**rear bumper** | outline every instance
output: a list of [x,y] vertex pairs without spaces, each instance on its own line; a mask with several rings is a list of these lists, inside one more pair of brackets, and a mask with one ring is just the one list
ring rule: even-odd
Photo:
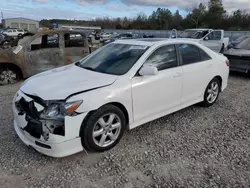
[[53,143],[48,144],[47,142],[43,142],[40,140],[34,138],[20,128],[15,119],[14,122],[14,127],[16,132],[19,137],[27,146],[31,146],[32,147],[39,152],[46,155],[53,157],[63,157],[68,156],[74,154],[83,150],[83,149],[80,138],[77,138],[63,142],[59,143]]

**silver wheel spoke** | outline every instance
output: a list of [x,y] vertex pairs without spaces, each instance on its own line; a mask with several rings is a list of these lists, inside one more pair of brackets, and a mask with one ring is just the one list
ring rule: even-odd
[[214,92],[216,89],[217,91],[218,86],[216,83],[213,87]]
[[212,95],[213,94],[209,94],[207,98],[209,101],[211,99]]
[[95,138],[103,134],[104,134],[104,129],[99,129],[101,130],[94,131],[93,134],[94,138]]
[[16,75],[15,74],[11,74],[11,76],[9,77],[16,79]]
[[115,116],[115,114],[111,114],[109,117],[107,124],[110,125],[113,123]]
[[102,129],[103,128],[107,125],[106,124],[103,118],[101,118],[98,120],[98,124],[101,125]]
[[8,84],[8,80],[7,79],[3,79],[2,84],[5,84],[3,85]]
[[114,135],[112,132],[108,134],[108,135],[111,140],[111,141],[115,141],[116,139],[115,133]]
[[212,89],[208,89],[208,93],[211,94],[213,92]]
[[111,125],[110,129],[111,131],[121,127],[121,123],[119,121],[118,123]]
[[104,145],[107,137],[107,135],[103,134],[100,140],[99,144],[102,146]]
[[111,145],[116,141],[120,134],[122,125],[119,116],[114,113],[107,113],[98,119],[93,129],[92,136],[94,143],[100,147],[107,147]]

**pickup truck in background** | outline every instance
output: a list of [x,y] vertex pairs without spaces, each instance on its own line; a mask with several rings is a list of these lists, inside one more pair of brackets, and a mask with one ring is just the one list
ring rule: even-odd
[[170,35],[170,38],[187,38],[191,40],[195,40],[195,41],[200,43],[206,46],[214,51],[219,53],[223,53],[227,48],[229,44],[229,40],[228,36],[226,39],[224,36],[224,30],[203,29],[188,29],[184,31],[179,35],[178,34],[177,30],[173,29]]

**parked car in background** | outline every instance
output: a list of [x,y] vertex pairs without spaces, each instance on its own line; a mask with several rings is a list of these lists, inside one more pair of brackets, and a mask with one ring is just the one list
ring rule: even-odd
[[179,35],[179,38],[189,38],[198,42],[206,46],[214,51],[220,53],[218,52],[223,53],[226,48],[227,50],[227,47],[229,43],[229,38],[225,38],[224,35],[224,30],[203,29],[187,29]]
[[107,44],[115,41],[121,39],[133,39],[136,37],[131,33],[124,33],[120,34],[112,35],[111,38],[101,42],[105,43],[103,44]]
[[9,36],[16,37],[23,35],[25,32],[23,29],[8,29],[2,33],[5,34]]
[[5,34],[1,33],[0,34],[0,45],[4,45],[3,44],[11,42],[13,39],[14,41],[14,38]]
[[225,52],[224,54],[230,61],[230,70],[235,71],[241,72],[248,73],[250,74],[250,38],[247,38],[239,44]]
[[0,51],[0,85],[14,83],[22,78],[26,78],[41,72],[45,71],[68,64],[78,61],[84,57],[89,54],[89,48],[88,41],[85,35],[81,33],[76,31],[62,30],[53,30],[49,31],[39,32],[34,35],[24,39],[20,41],[18,46]]
[[228,48],[229,49],[234,48],[235,47],[243,41],[248,38],[250,38],[249,36],[241,36],[237,38],[229,43]]
[[25,81],[15,96],[13,104],[14,118],[14,129],[22,141],[43,154],[55,157],[64,157],[79,152],[84,148],[98,152],[110,149],[120,141],[126,128],[131,129],[194,104],[201,102],[204,106],[212,106],[219,97],[219,93],[227,87],[229,70],[227,57],[217,53],[198,43],[187,40],[134,39],[136,40],[119,40],[105,46],[94,53],[76,63],[39,74]]

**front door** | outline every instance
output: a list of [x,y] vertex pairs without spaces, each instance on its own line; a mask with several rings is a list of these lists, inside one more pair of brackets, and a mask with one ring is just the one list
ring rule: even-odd
[[221,50],[223,43],[223,38],[224,34],[223,32],[225,31],[221,30],[213,30],[213,31],[204,37],[202,41],[201,39],[201,43],[214,51],[219,53]]
[[182,68],[178,64],[178,60],[176,52],[176,49],[174,45],[167,45],[158,48],[151,54],[144,64],[145,65],[149,65],[157,67],[158,71],[159,71],[157,75],[149,76],[135,76],[132,80],[132,91],[133,105],[134,121],[138,121],[143,119],[171,109],[179,105],[180,105],[180,101],[183,81],[182,76]]
[[38,37],[30,43],[29,49],[25,53],[25,61],[27,62],[28,66],[28,71],[30,76],[34,75],[38,73],[46,71],[54,68],[59,67],[64,65],[64,56],[62,48],[59,45],[59,34],[48,34]]
[[89,54],[89,48],[86,36],[84,34],[76,33],[64,33],[64,51],[66,64],[68,64],[79,61],[81,59]]

